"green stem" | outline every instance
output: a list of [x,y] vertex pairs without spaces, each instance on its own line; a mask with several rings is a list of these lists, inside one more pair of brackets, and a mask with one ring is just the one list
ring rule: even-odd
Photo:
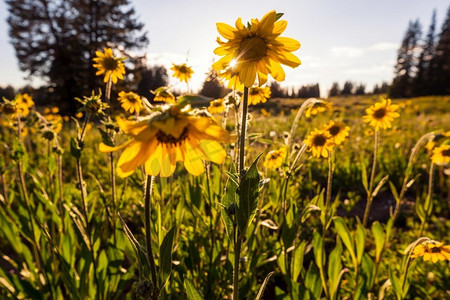
[[[109,154],[110,166],[110,178],[111,182],[112,202],[112,213],[113,233],[114,241],[116,241],[116,217],[117,213],[116,212],[116,183],[115,170],[114,155],[111,151]],[[112,113],[112,110],[110,98],[111,93],[112,83],[111,78],[109,78],[109,79],[106,86],[106,90],[105,94],[108,105],[109,103],[110,109],[109,107],[108,121],[110,121]],[[108,135],[112,142],[114,139],[113,132],[110,130],[108,130]]]
[[249,91],[247,87],[244,87],[243,101],[241,105],[242,105],[242,111],[240,128],[239,145],[239,166],[238,173],[241,174],[241,173],[244,169],[245,159],[245,146],[246,134],[247,126],[248,104],[248,95]]
[[327,215],[329,213],[329,209],[331,202],[331,195],[332,185],[333,173],[333,169],[332,152],[328,150],[328,169],[327,188],[325,205]]
[[373,161],[370,179],[369,184],[369,190],[368,192],[366,205],[362,224],[364,227],[368,224],[367,223],[369,217],[370,209],[373,199],[373,189],[376,166],[378,149],[378,144],[379,134],[378,130],[375,130],[375,134],[374,149]]
[[433,184],[435,163],[431,163],[429,171],[429,180],[428,185],[427,196],[424,204],[424,208],[425,216],[421,223],[417,238],[423,237],[422,236],[423,232],[429,216],[430,216],[431,212],[431,200]]
[[[147,175],[145,185],[145,197],[144,201],[145,209],[145,221],[146,243],[147,257],[150,264],[151,273],[151,277],[154,287],[156,288],[158,287],[157,283],[156,264],[155,266],[154,256],[151,243],[152,239],[151,238],[151,198],[154,180],[154,176]],[[156,295],[159,293],[157,291]]]
[[[248,97],[249,89],[246,87],[244,87],[244,91],[242,104],[242,112],[240,128],[239,143],[239,163],[238,174],[243,174],[244,169],[245,165],[245,145],[247,125],[248,103]],[[234,252],[235,258],[234,262],[233,285],[233,300],[239,300],[239,277],[240,257],[242,238],[241,234],[245,233],[240,233],[238,228],[236,228],[236,222],[235,220],[234,231]]]

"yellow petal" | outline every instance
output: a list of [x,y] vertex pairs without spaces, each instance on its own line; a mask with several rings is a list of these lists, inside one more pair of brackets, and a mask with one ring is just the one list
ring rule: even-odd
[[162,148],[161,144],[158,144],[155,150],[145,163],[145,171],[147,175],[153,176],[157,176],[160,172],[161,168],[161,164]]
[[234,33],[235,29],[231,26],[227,24],[223,23],[217,23],[217,29],[219,33],[220,34],[225,38],[229,40],[233,39],[235,37]]
[[279,37],[275,39],[277,40],[276,41],[281,43],[282,44],[284,49],[291,52],[294,51],[298,50],[300,47],[300,42],[294,39],[286,37]]
[[209,140],[202,140],[200,143],[201,148],[209,161],[219,164],[223,163],[224,160],[226,156],[226,152],[218,142]]
[[204,171],[204,164],[202,160],[203,155],[201,151],[198,149],[199,145],[198,144],[194,142],[192,146],[190,140],[187,140],[184,145],[184,165],[187,171],[191,174],[195,176],[197,176],[203,173]]
[[121,145],[113,147],[111,146],[105,145],[107,144],[101,143],[99,145],[99,151],[102,152],[113,152],[119,150],[120,150],[126,147],[135,140],[132,139],[128,141]]

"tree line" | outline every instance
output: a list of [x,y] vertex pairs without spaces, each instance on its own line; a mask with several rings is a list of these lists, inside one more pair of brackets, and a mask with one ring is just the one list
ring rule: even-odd
[[394,98],[401,97],[411,97],[429,95],[441,95],[450,94],[450,6],[439,34],[436,33],[436,11],[433,11],[430,25],[425,36],[422,36],[422,26],[419,20],[410,21],[400,47],[397,54],[397,61],[395,67],[395,75],[389,92],[389,96]]

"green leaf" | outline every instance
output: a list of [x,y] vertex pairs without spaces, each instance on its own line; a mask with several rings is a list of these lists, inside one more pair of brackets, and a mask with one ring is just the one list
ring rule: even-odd
[[368,181],[367,172],[365,164],[362,161],[361,165],[362,177],[362,181],[364,188],[367,194],[368,192],[369,194]]
[[187,299],[190,300],[202,300],[204,299],[200,293],[196,288],[190,279],[187,278],[185,274],[184,277],[183,275],[184,279],[183,285],[187,295]]
[[337,217],[333,219],[337,233],[342,241],[349,252],[352,259],[354,265],[356,266],[357,262],[357,260],[354,247],[354,243],[353,238],[348,229],[344,221],[341,217]]
[[358,222],[355,237],[355,245],[356,249],[357,259],[358,264],[360,264],[364,253],[365,242],[366,234],[365,228]]
[[262,152],[254,161],[248,170],[241,178],[238,190],[237,190],[239,197],[239,202],[236,208],[236,212],[237,222],[240,232],[244,234],[249,224],[253,219],[256,212],[258,200],[259,192],[259,187],[260,177],[259,173],[257,169],[257,163],[262,154]]
[[330,254],[329,256],[328,273],[329,283],[330,281],[329,289],[330,299],[334,299],[338,294],[339,285],[341,278],[343,274],[341,258],[343,250],[342,244],[339,238],[337,238],[336,246]]
[[77,159],[80,159],[81,155],[81,147],[79,147],[79,145],[76,139],[72,137],[70,143],[70,151],[72,156]]
[[319,268],[323,268],[326,259],[323,246],[323,240],[320,234],[316,231],[315,230],[313,237],[313,249],[315,260],[316,263]]
[[372,197],[376,197],[380,190],[387,181],[389,177],[389,175],[386,175],[386,176],[382,178],[376,187],[372,194]]
[[390,188],[393,196],[397,203],[398,204],[401,200],[400,198],[399,200],[399,196],[396,188],[394,184],[390,181],[389,182]]
[[264,280],[261,286],[255,299],[256,300],[260,300],[263,295],[265,288],[267,285],[267,284],[274,273],[273,271],[269,273]]
[[402,291],[402,290],[399,278],[395,275],[392,269],[393,268],[389,268],[389,279],[392,285],[392,288],[397,297],[397,299],[401,299]]
[[276,17],[275,21],[277,21],[285,14],[283,13],[276,13]]
[[101,134],[102,140],[102,141],[105,145],[113,147],[114,146],[115,146],[113,142],[110,134],[101,128],[98,128]]
[[139,270],[140,270],[139,274],[146,278],[150,277],[149,269],[150,271],[150,267],[146,253],[146,252],[132,233],[125,222],[120,214],[118,214],[121,222],[122,224],[123,230],[135,253],[135,255],[139,265]]
[[206,105],[214,99],[211,98],[198,95],[182,95],[184,96],[180,96],[178,100],[178,106],[182,107],[188,105],[198,106],[199,105],[204,106]]
[[292,280],[296,282],[300,273],[303,268],[303,263],[305,250],[307,243],[306,241],[302,241],[298,247],[294,250],[294,254],[291,264],[292,262]]
[[383,250],[385,241],[385,234],[381,224],[377,221],[375,221],[372,225],[371,230],[373,234],[375,242],[376,249],[375,254],[375,262],[379,262],[382,250]]
[[161,280],[162,278],[160,289],[163,289],[169,279],[172,268],[172,252],[173,240],[176,228],[174,225],[171,230],[166,234],[160,247],[160,268]]
[[[225,193],[222,199],[223,208],[224,212],[222,212],[221,216],[224,223],[227,234],[231,241],[233,240],[233,224],[232,215],[230,215],[229,209],[232,205],[236,205],[237,199],[237,193],[236,193],[238,186],[237,181],[232,178],[235,177],[235,167],[233,163],[231,166],[231,171],[229,172],[229,176],[225,190]],[[235,207],[234,212],[235,214]]]

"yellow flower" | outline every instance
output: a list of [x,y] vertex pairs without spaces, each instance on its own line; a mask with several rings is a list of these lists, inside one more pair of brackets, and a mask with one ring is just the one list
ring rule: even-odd
[[435,164],[440,165],[449,164],[450,162],[450,144],[446,144],[448,145],[442,145],[439,147],[435,147],[433,150],[433,154],[431,158],[432,162]]
[[443,245],[443,242],[437,242],[431,241],[433,242],[425,242],[416,246],[413,251],[411,255],[412,258],[416,258],[422,256],[424,261],[428,261],[430,260],[434,263],[447,260],[450,261],[450,245]]
[[381,98],[381,101],[376,103],[370,107],[366,109],[367,115],[363,117],[363,121],[367,123],[371,126],[375,128],[376,131],[380,129],[380,128],[384,129],[392,127],[391,122],[396,118],[400,116],[396,111],[398,110],[398,105],[391,104],[391,99],[387,99]]
[[248,105],[256,105],[260,103],[265,103],[267,100],[271,95],[271,91],[269,87],[253,87],[249,89],[249,92]]
[[171,104],[175,104],[176,100],[174,95],[169,91],[169,87],[163,86],[151,92],[156,95],[155,96],[153,100],[156,102],[165,102]]
[[325,101],[317,103],[316,102],[313,106],[309,106],[305,112],[305,115],[308,119],[311,115],[315,115],[319,113],[323,112],[327,110],[331,110],[332,108],[332,103],[330,102]]
[[79,112],[75,114],[75,116],[76,118],[81,119],[83,117],[83,113],[81,112]]
[[341,144],[345,139],[349,135],[350,127],[346,126],[343,122],[335,122],[332,120],[327,124],[325,125],[324,130],[328,131],[329,135],[330,133],[332,143],[336,144],[337,145]]
[[58,114],[59,112],[59,108],[55,106],[53,107],[51,107],[51,112],[54,114]]
[[210,117],[194,115],[192,111],[182,110],[177,106],[170,106],[161,113],[137,122],[127,121],[117,117],[118,126],[132,139],[121,145],[114,148],[101,143],[99,149],[103,152],[110,152],[125,148],[117,163],[117,171],[119,176],[124,177],[131,175],[138,166],[143,165],[147,175],[167,177],[174,173],[177,161],[183,161],[186,169],[191,175],[198,175],[204,172],[204,160],[221,164],[227,155],[219,142],[225,142],[229,140],[229,133],[221,127]]
[[61,115],[57,114],[45,114],[44,117],[49,124],[49,126],[55,133],[59,133],[62,129],[63,125],[63,118]]
[[226,71],[230,67],[233,75],[238,75],[240,82],[250,89],[258,76],[259,87],[267,82],[268,73],[277,81],[283,81],[285,78],[285,73],[281,66],[281,64],[294,68],[301,64],[300,59],[291,53],[300,48],[300,44],[297,40],[285,37],[280,37],[287,25],[287,21],[281,20],[277,21],[278,17],[276,11],[271,11],[264,16],[261,20],[253,19],[247,27],[243,25],[241,18],[238,18],[235,24],[236,28],[224,23],[217,23],[217,28],[219,33],[228,41],[224,42],[218,38],[217,41],[219,45],[214,51],[215,55],[223,56],[220,60],[213,64],[213,68],[218,71]]
[[283,163],[286,157],[286,149],[287,148],[283,147],[281,149],[269,151],[264,160],[263,166],[270,169],[275,169],[281,166]]
[[271,115],[271,113],[265,109],[263,107],[260,111],[261,115],[265,117],[270,117]]
[[133,92],[129,92],[127,93],[123,91],[122,90],[119,94],[118,101],[122,103],[121,104],[122,108],[126,111],[132,113],[136,112],[139,113],[143,108],[142,101],[140,96]]
[[210,102],[208,108],[207,108],[210,113],[213,114],[218,114],[222,113],[225,109],[225,100],[224,98],[220,98]]
[[324,130],[316,129],[306,137],[305,142],[310,148],[314,157],[320,158],[321,156],[327,158],[328,156],[328,151],[332,150],[334,145],[332,142],[331,136],[329,132]]
[[31,96],[26,93],[22,94],[17,94],[14,100],[15,100],[19,106],[25,106],[28,108],[30,108],[34,106],[34,102],[31,97]]
[[174,73],[173,76],[181,81],[188,82],[192,76],[193,72],[194,73],[191,67],[186,64],[176,65],[178,64],[171,64],[173,65],[170,69],[175,72]]
[[115,57],[113,53],[111,48],[104,48],[104,52],[97,51],[95,52],[97,56],[92,60],[96,63],[93,66],[98,69],[96,75],[104,74],[104,82],[108,82],[110,79],[115,85],[118,79],[123,80],[125,72],[125,68],[123,62],[124,58]]

